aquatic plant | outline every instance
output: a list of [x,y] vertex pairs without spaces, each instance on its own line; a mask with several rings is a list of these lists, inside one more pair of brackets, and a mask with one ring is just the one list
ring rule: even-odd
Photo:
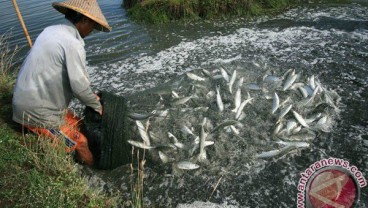
[[15,74],[18,70],[14,68],[14,58],[18,51],[19,51],[17,46],[12,50],[9,46],[8,41],[9,35],[5,33],[5,34],[0,35],[0,94],[1,94],[0,98],[2,99],[6,96],[8,96],[11,91],[13,85],[15,81]]
[[162,23],[174,20],[184,19],[185,20],[190,20],[203,18],[204,19],[209,19],[222,18],[232,16],[250,16],[270,13],[279,10],[284,9],[291,4],[299,0],[200,0],[202,1],[196,0],[124,0],[123,5],[128,11],[131,17],[136,20],[151,23]]

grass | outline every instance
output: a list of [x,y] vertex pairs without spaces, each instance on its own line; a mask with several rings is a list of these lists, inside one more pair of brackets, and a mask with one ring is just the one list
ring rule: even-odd
[[237,17],[245,17],[268,14],[280,12],[287,8],[292,4],[303,0],[124,0],[123,6],[128,9],[128,14],[134,19],[138,21],[156,24],[161,23],[165,23],[174,20],[184,20],[211,19],[226,18],[234,16]]
[[6,35],[1,35],[0,41],[0,117],[0,207],[117,207],[117,196],[110,196],[98,194],[96,190],[89,188],[71,156],[67,154],[62,146],[53,144],[47,139],[28,134],[23,133],[21,128],[11,120],[11,105],[12,91],[15,81],[15,73],[19,70],[14,68],[13,59],[17,52],[17,48],[12,50],[8,47]]

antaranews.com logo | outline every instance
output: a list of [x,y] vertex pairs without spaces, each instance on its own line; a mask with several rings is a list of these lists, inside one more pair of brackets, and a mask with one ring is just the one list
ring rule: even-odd
[[334,207],[338,208],[353,207],[359,201],[360,193],[360,189],[366,186],[367,182],[363,175],[356,166],[350,166],[349,162],[345,160],[337,158],[330,158],[326,159],[323,159],[314,163],[302,173],[298,184],[297,203],[297,208],[314,207]]

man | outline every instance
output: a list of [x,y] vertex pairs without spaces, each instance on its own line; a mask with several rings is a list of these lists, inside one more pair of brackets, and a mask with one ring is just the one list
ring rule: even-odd
[[55,9],[64,14],[67,20],[65,24],[56,25],[45,28],[43,32],[39,35],[24,62],[18,75],[13,97],[13,120],[23,125],[38,135],[49,137],[56,140],[62,138],[68,147],[66,151],[71,152],[76,151],[78,160],[83,163],[89,165],[93,164],[93,157],[88,147],[88,142],[84,135],[80,133],[78,127],[80,119],[71,112],[67,108],[73,96],[79,99],[83,104],[92,108],[102,115],[102,107],[98,97],[91,90],[86,67],[86,57],[83,38],[87,36],[95,29],[106,32],[112,31],[108,24],[96,0],[68,0],[64,2],[53,3],[52,5]]

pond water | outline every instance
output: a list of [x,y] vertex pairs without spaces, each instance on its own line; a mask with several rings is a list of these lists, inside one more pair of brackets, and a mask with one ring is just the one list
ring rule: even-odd
[[[239,68],[244,64],[244,74],[255,74],[257,68],[249,67],[249,63],[259,63],[266,64],[276,70],[276,74],[281,74],[291,68],[307,77],[314,75],[326,89],[336,91],[341,98],[339,115],[331,132],[318,134],[309,147],[283,158],[266,160],[262,167],[251,173],[225,176],[220,175],[208,175],[199,179],[195,172],[189,172],[183,176],[172,179],[174,189],[164,188],[168,191],[159,188],[164,176],[153,168],[147,168],[147,176],[152,178],[145,183],[145,201],[152,206],[173,207],[179,204],[205,201],[211,196],[211,202],[242,207],[296,207],[298,181],[301,173],[314,162],[331,157],[344,159],[359,169],[367,179],[368,175],[368,112],[367,108],[368,96],[368,3],[364,1],[353,1],[347,4],[311,4],[299,6],[274,17],[264,17],[251,20],[238,19],[230,21],[210,21],[195,23],[172,23],[155,26],[134,23],[127,17],[120,0],[100,1],[101,7],[113,29],[111,33],[96,33],[86,38],[86,47],[89,72],[93,88],[112,92],[119,95],[126,96],[154,87],[171,80],[189,71],[205,69],[218,69],[220,65]],[[44,27],[65,21],[50,5],[49,1],[29,0],[18,2],[33,42]],[[1,0],[0,5],[0,33],[2,34],[12,29],[11,46],[18,45],[23,47],[18,57],[20,64],[29,49],[10,1]],[[127,194],[127,199],[130,191],[125,179],[127,169],[119,168],[112,171],[95,171],[94,174]],[[356,207],[368,207],[368,192],[366,187],[361,189],[361,200]],[[76,101],[72,107],[78,109],[79,105]],[[205,205],[197,202],[198,208]],[[221,177],[220,183],[216,185]]]

